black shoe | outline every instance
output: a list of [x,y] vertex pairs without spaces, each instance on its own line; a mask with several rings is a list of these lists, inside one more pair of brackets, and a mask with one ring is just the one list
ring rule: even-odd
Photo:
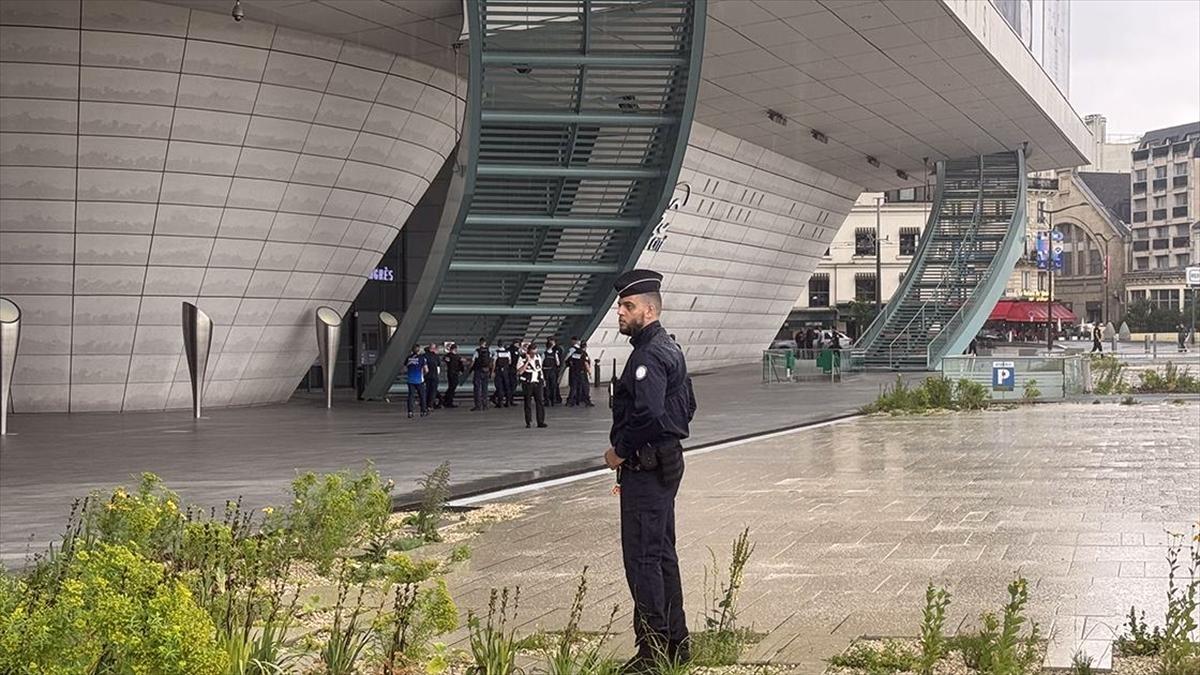
[[639,653],[630,659],[618,669],[619,675],[652,675],[657,672],[657,665],[655,661],[652,657]]
[[547,428],[549,424],[541,423],[537,425],[539,429],[540,428]]
[[410,412],[406,414],[408,418],[411,419],[414,417],[413,413]]
[[681,641],[669,641],[667,647],[667,656],[673,663],[678,665],[688,663],[691,659],[690,646],[690,640],[686,638]]
[[531,426],[528,422],[527,424],[526,422],[525,427],[527,429],[531,428]]

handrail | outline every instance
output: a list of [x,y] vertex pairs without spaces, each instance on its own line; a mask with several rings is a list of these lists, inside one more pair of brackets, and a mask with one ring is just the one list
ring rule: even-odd
[[[980,282],[944,328],[926,347],[926,366],[934,369],[945,355],[954,351],[952,339],[964,343],[967,337],[973,337],[986,320],[987,315],[977,311],[980,303],[990,301],[993,306],[1000,290],[999,282],[1010,275],[1021,250],[1015,243],[1023,240],[1023,232],[1025,225],[1027,181],[1024,154],[1020,151],[1013,151],[1017,161],[1016,175],[1018,180],[1013,213],[1004,240]],[[956,325],[966,324],[968,330],[955,332]],[[971,323],[976,325],[971,331]]]
[[883,310],[872,322],[860,338],[854,343],[854,347],[868,348],[881,332],[890,318],[897,310],[900,303],[895,301],[906,297],[918,274],[915,273],[923,267],[936,225],[937,219],[942,206],[945,187],[945,162],[939,161],[935,164],[936,176],[936,188],[934,198],[926,225],[918,243],[918,247],[903,280]]
[[[980,155],[978,166],[979,178],[974,210],[966,232],[960,241],[951,263],[944,268],[940,279],[930,295],[934,298],[939,298],[946,283],[951,278],[951,272],[960,272],[954,276],[960,278],[965,249],[974,241],[982,218],[983,186],[983,172],[984,158]],[[922,302],[918,311],[898,333],[888,346],[888,362],[891,367],[895,367],[894,350],[896,342],[905,337],[907,342],[912,342],[908,331],[914,321],[919,317],[924,317],[926,308],[935,300],[927,299]]]

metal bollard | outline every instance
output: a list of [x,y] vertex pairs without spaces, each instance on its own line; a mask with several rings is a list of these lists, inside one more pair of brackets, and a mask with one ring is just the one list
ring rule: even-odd
[[1157,358],[1157,340],[1156,335],[1152,342],[1152,358]]
[[601,377],[601,364],[597,361],[594,365],[594,370],[593,387],[600,387]]
[[1145,353],[1150,354],[1150,336],[1148,335],[1144,337],[1144,349]]

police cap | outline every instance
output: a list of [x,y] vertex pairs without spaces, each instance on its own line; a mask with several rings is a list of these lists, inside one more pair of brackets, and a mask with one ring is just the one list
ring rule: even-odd
[[618,292],[618,297],[623,298],[628,296],[660,291],[663,275],[654,271],[646,269],[633,269],[619,276],[614,283],[614,289]]

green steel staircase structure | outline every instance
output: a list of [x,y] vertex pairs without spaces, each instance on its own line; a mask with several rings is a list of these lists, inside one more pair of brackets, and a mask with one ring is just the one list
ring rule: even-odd
[[1018,258],[1023,253],[1026,215],[1026,172],[1023,152],[1014,151],[939,162],[937,166],[937,188],[930,216],[911,265],[895,295],[856,344],[853,357],[869,370],[935,370],[946,355],[961,353],[983,325],[1002,292]]
[[699,84],[707,0],[473,0],[464,4],[469,31],[469,74],[464,133],[456,155],[462,167],[452,179],[443,215],[412,301],[363,393],[368,398],[383,398],[393,386],[411,344],[446,341],[502,340],[590,334],[615,299],[610,285],[621,272],[632,267],[668,203],[682,163]]

